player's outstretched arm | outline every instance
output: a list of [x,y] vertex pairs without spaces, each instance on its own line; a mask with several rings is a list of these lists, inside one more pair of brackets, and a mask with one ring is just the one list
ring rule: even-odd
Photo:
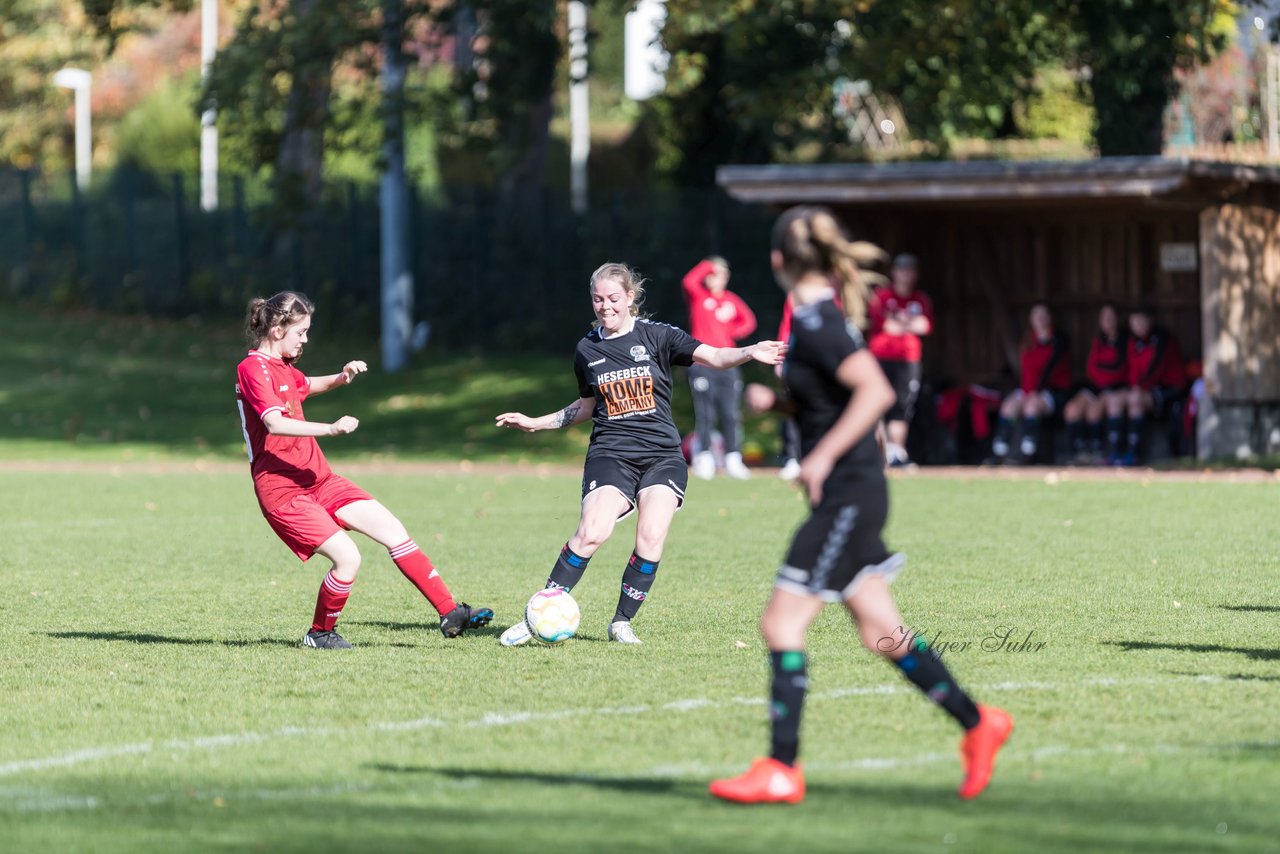
[[770,341],[766,340],[744,347],[717,348],[702,343],[693,353],[693,360],[698,364],[717,369],[725,369],[739,366],[753,360],[769,365],[777,365],[783,361],[787,351],[787,343],[780,341]]
[[595,398],[587,397],[573,402],[559,411],[535,418],[516,412],[503,413],[496,417],[496,426],[522,430],[528,432],[567,427],[591,419]]
[[359,420],[351,416],[344,416],[331,423],[315,422],[299,420],[287,417],[277,409],[265,414],[262,419],[267,431],[273,435],[292,437],[320,437],[346,434],[354,432],[358,428]]
[[338,374],[315,377],[308,377],[310,384],[308,396],[311,396],[324,393],[338,386],[350,384],[358,374],[366,372],[368,368],[366,362],[359,360],[354,360],[347,363]]

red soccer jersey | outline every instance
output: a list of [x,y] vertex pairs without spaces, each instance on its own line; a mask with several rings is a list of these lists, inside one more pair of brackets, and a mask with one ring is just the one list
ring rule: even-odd
[[1114,339],[1108,339],[1099,332],[1092,341],[1086,364],[1086,375],[1089,381],[1102,390],[1128,384],[1127,345],[1124,336]]
[[790,338],[794,301],[792,294],[788,292],[785,298],[777,336],[777,340],[785,342],[789,342]]
[[895,335],[884,331],[885,321],[891,317],[898,317],[904,323],[922,315],[933,325],[933,311],[930,299],[919,290],[906,297],[898,295],[891,287],[880,287],[875,289],[869,308],[870,322],[869,350],[879,359],[912,362],[919,362],[922,357],[922,344],[920,336],[907,332]]
[[279,359],[252,350],[237,368],[236,398],[250,461],[255,490],[264,514],[269,513],[302,491],[309,489],[332,473],[315,439],[310,437],[291,437],[270,435],[263,422],[263,416],[270,411],[279,411],[289,418],[305,420],[301,404],[309,392],[309,380],[304,374]]
[[714,269],[714,265],[707,261],[702,261],[686,274],[682,283],[690,317],[689,333],[699,341],[713,347],[735,347],[737,340],[751,334],[756,329],[756,319],[752,311],[739,296],[727,290],[715,295],[705,285],[705,279]]
[[1157,386],[1181,388],[1186,385],[1186,374],[1176,339],[1167,330],[1156,326],[1146,339],[1131,338],[1128,345],[1128,385],[1148,390]]
[[1071,369],[1067,341],[1061,334],[1056,334],[1051,338],[1044,340],[1034,338],[1023,346],[1021,357],[1022,389],[1025,393],[1044,391],[1067,391],[1071,385]]

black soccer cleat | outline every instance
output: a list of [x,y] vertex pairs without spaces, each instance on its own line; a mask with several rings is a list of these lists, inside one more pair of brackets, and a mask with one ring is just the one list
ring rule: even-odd
[[350,649],[354,647],[335,631],[312,631],[308,632],[302,642],[301,646],[319,649]]
[[454,609],[441,617],[440,624],[440,629],[445,638],[451,638],[458,637],[468,630],[483,627],[491,621],[494,615],[492,609],[486,608],[473,608],[465,603],[458,603]]

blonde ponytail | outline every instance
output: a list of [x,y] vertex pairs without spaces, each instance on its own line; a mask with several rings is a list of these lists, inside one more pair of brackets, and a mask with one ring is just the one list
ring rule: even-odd
[[872,264],[887,262],[889,255],[876,245],[863,241],[850,241],[833,213],[826,207],[802,206],[786,211],[775,226],[773,248],[782,254],[784,271],[794,280],[807,273],[816,272],[838,278],[842,305],[846,316],[858,327],[865,329],[871,284],[887,282],[886,277],[867,268]]

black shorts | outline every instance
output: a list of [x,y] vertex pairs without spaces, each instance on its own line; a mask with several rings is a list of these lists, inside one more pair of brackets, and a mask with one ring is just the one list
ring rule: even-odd
[[1009,395],[1017,394],[1024,400],[1031,397],[1038,398],[1049,410],[1049,417],[1060,418],[1065,405],[1072,395],[1071,390],[1051,389],[1029,392],[1018,389]]
[[1157,385],[1149,390],[1153,403],[1153,417],[1163,419],[1169,417],[1174,407],[1186,395],[1182,388],[1172,386]]
[[784,565],[779,569],[775,583],[778,588],[803,595],[813,596],[830,603],[843,601],[855,593],[860,583],[869,576],[878,575],[892,581],[905,564],[905,556],[887,551],[881,536],[888,509],[887,486],[878,484],[823,501],[795,533]]
[[676,451],[643,458],[625,458],[604,455],[588,456],[584,465],[582,485],[582,496],[584,500],[593,491],[607,487],[616,488],[629,502],[631,507],[618,518],[624,518],[636,509],[639,494],[648,488],[667,487],[675,493],[680,507],[683,503],[688,480],[688,465],[680,452]]
[[911,422],[915,405],[919,394],[922,371],[921,363],[897,360],[882,360],[880,365],[896,395],[896,400],[886,414],[885,420]]

